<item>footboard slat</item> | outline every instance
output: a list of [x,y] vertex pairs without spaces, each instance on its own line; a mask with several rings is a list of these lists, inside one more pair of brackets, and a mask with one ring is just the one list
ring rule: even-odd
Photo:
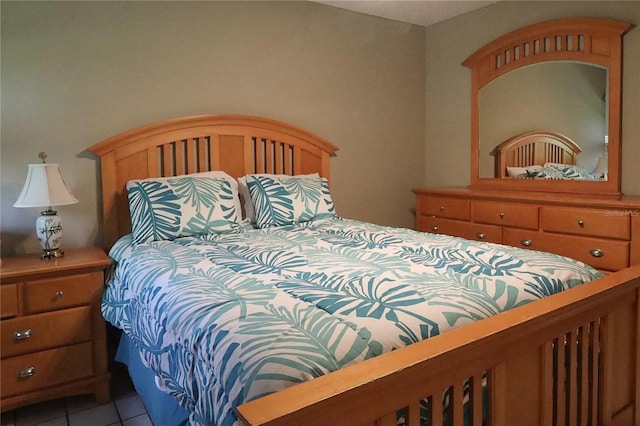
[[592,354],[590,358],[590,365],[591,371],[590,378],[592,382],[591,389],[590,403],[591,413],[590,417],[592,421],[598,419],[598,410],[599,406],[598,401],[598,393],[600,378],[599,363],[594,355],[600,352],[600,322],[591,322],[591,328],[590,345],[592,348]]
[[589,411],[589,374],[590,368],[589,355],[591,348],[589,344],[589,338],[590,322],[580,327],[578,341],[578,345],[580,352],[580,394],[580,426],[587,426],[589,423],[589,419],[588,415]]
[[566,383],[565,354],[565,335],[564,335],[554,339],[554,349],[556,361],[556,368],[555,372],[556,382],[555,384],[556,388],[557,400],[555,408],[556,416],[556,421],[559,426],[565,425],[566,413]]
[[464,418],[464,384],[458,382],[453,388],[453,399],[452,403],[453,413],[453,426],[463,426]]
[[[638,361],[640,278],[640,266],[635,266],[574,289],[383,355],[245,404],[238,409],[239,418],[249,426],[315,426],[357,424],[383,424],[404,416],[406,426],[421,426],[420,415],[427,415],[430,425],[465,424],[465,411],[472,426],[521,424],[522,419],[527,419],[528,424],[563,425],[627,424],[639,415],[638,399],[640,376]],[[429,404],[422,410],[418,402],[426,398]]]
[[[567,339],[566,344],[568,348],[568,353],[569,357],[568,364],[568,412],[578,414],[578,396],[577,392],[578,374],[577,343],[578,345],[577,333],[574,329],[567,334]],[[572,415],[568,416],[568,426],[577,426],[577,417]]]
[[430,416],[431,420],[430,424],[435,425],[439,425],[443,424],[443,414],[440,408],[443,406],[443,402],[442,393],[437,392],[429,398]]
[[407,412],[408,417],[406,422],[407,426],[420,426],[420,402],[414,402],[408,407]]
[[483,375],[479,374],[475,374],[472,378],[471,385],[471,392],[472,412],[473,424],[477,425],[481,425],[483,420]]
[[543,395],[551,395],[551,398],[542,398],[541,413],[541,426],[553,426],[554,411],[555,413],[554,406],[556,400],[556,396],[554,382],[554,346],[552,341],[548,341],[543,344],[541,357],[542,357],[541,387]]

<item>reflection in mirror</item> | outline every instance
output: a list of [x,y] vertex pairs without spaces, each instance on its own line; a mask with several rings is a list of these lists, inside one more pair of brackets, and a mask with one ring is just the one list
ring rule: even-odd
[[495,150],[498,145],[515,136],[526,132],[543,130],[560,133],[577,143],[582,151],[576,158],[576,165],[590,172],[595,170],[599,159],[606,154],[608,98],[607,87],[608,77],[606,68],[586,63],[566,61],[554,61],[535,64],[519,68],[501,76],[481,88],[479,98],[479,173],[482,178],[500,177],[500,173],[496,168]]

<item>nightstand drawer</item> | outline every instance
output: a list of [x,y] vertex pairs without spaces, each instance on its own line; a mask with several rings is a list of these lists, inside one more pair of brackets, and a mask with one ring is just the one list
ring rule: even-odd
[[505,244],[523,248],[550,252],[579,260],[597,269],[612,271],[623,269],[629,266],[629,243],[621,241],[573,236],[548,234],[539,232],[505,228],[503,236]]
[[0,323],[1,353],[1,358],[4,358],[37,351],[91,340],[92,336],[91,323],[91,310],[90,305],[66,310],[50,312],[6,320]]
[[2,371],[1,375],[2,385],[0,392],[2,398],[13,395],[25,393],[47,387],[52,387],[65,382],[90,376],[94,373],[93,368],[93,350],[91,342],[83,343],[6,359],[2,360]]
[[541,213],[541,226],[543,230],[547,231],[580,235],[612,238],[626,240],[630,240],[630,219],[628,214],[616,214],[615,210],[586,209],[578,208],[550,207],[543,207]]
[[422,196],[420,199],[419,213],[423,215],[434,216],[454,219],[469,220],[470,218],[470,201],[463,199],[447,197],[427,196]]
[[474,201],[472,204],[472,210],[473,220],[477,222],[505,226],[532,229],[538,229],[538,207],[533,205],[525,205],[487,201]]
[[16,316],[18,313],[17,288],[17,284],[8,284],[0,286],[0,319],[8,318]]
[[73,275],[57,278],[34,281],[30,281],[25,284],[25,289],[24,293],[25,301],[25,313],[34,313],[66,308],[90,303],[97,287],[92,279],[91,273]]

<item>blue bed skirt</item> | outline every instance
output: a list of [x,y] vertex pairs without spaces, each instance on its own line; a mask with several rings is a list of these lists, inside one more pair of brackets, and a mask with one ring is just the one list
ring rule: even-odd
[[155,377],[152,371],[143,364],[136,346],[124,333],[122,333],[115,358],[115,360],[127,365],[129,373],[135,388],[145,405],[152,421],[155,426],[183,426],[188,424],[189,413],[184,408],[180,407],[174,398],[158,389],[155,383]]

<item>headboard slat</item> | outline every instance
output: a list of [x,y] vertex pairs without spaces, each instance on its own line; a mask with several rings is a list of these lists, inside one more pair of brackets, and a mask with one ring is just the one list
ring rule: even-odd
[[335,145],[305,130],[278,121],[257,117],[237,115],[205,115],[168,120],[134,129],[108,139],[93,146],[88,149],[100,157],[101,165],[104,246],[109,249],[117,239],[130,231],[128,203],[125,185],[128,180],[155,177],[161,177],[213,170],[223,170],[235,178],[247,174],[267,171],[272,173],[297,174],[318,172],[323,177],[330,178],[329,159],[338,149]]

